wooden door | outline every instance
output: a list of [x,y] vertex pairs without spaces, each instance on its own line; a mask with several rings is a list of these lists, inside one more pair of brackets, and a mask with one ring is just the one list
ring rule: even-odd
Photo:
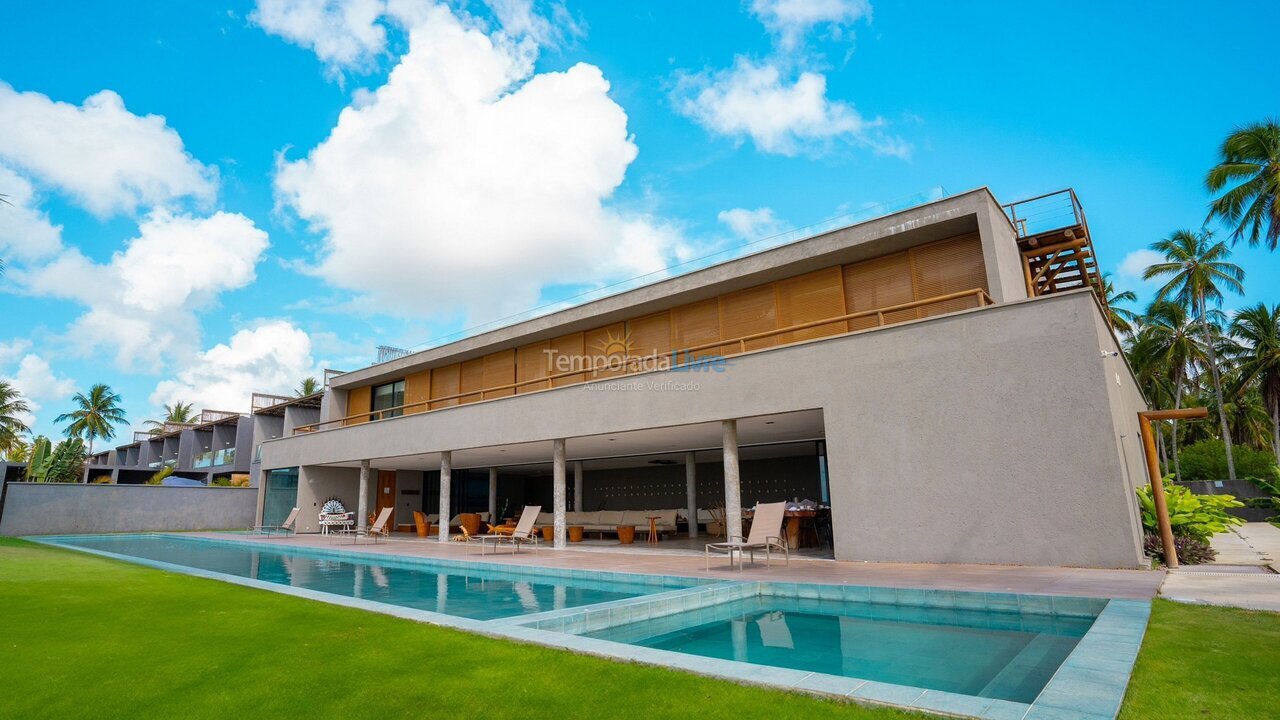
[[396,520],[395,506],[396,498],[396,472],[392,470],[378,470],[378,477],[374,516],[375,518],[380,515],[383,508],[389,507],[393,509],[388,522],[388,529],[394,529]]

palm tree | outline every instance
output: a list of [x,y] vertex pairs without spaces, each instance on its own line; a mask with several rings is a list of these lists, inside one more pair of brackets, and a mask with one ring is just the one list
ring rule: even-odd
[[1110,324],[1117,332],[1124,336],[1132,335],[1134,330],[1133,323],[1138,320],[1138,314],[1120,305],[1123,303],[1133,303],[1137,301],[1135,293],[1129,290],[1117,292],[1110,278],[1111,273],[1104,273],[1102,278],[1105,294],[1105,304],[1108,310]]
[[1255,246],[1262,240],[1273,252],[1280,243],[1280,121],[1273,119],[1237,128],[1224,141],[1220,150],[1221,160],[1207,174],[1205,184],[1210,193],[1218,193],[1229,185],[1234,185],[1211,203],[1208,219],[1216,218],[1234,226],[1231,237],[1234,242],[1247,237],[1249,244]]
[[302,381],[299,387],[295,392],[295,396],[300,397],[306,397],[320,392],[322,389],[320,382],[314,377],[305,377]]
[[19,391],[6,381],[0,381],[0,451],[8,455],[24,443],[20,437],[30,433],[30,429],[19,417],[30,412],[30,407]]
[[[122,398],[103,383],[92,385],[87,394],[78,392],[71,400],[78,408],[72,412],[59,415],[54,421],[58,423],[70,422],[64,432],[69,437],[88,439],[88,455],[93,456],[93,443],[97,438],[110,439],[115,436],[115,426],[126,422],[126,412],[118,406]],[[87,481],[88,468],[86,464],[85,476]]]
[[[1162,394],[1171,397],[1175,408],[1181,408],[1188,383],[1188,369],[1204,361],[1205,354],[1200,340],[1195,337],[1196,321],[1188,316],[1185,307],[1174,302],[1156,300],[1141,318],[1142,328],[1130,351],[1131,361],[1139,377],[1149,389],[1149,399],[1158,405]],[[1181,480],[1178,444],[1177,422],[1173,421],[1172,426],[1172,454],[1175,476]]]
[[1241,310],[1232,321],[1230,331],[1233,341],[1233,357],[1237,363],[1242,387],[1256,382],[1264,406],[1271,420],[1271,442],[1273,451],[1280,463],[1280,304],[1269,308],[1264,302]]
[[1211,232],[1203,229],[1199,233],[1189,230],[1179,230],[1152,244],[1151,248],[1163,254],[1167,261],[1149,266],[1143,273],[1144,279],[1169,277],[1168,282],[1156,293],[1159,300],[1174,299],[1185,307],[1191,308],[1200,321],[1216,398],[1230,481],[1236,479],[1232,451],[1230,430],[1225,413],[1215,345],[1216,340],[1210,328],[1208,303],[1221,304],[1223,297],[1221,288],[1243,295],[1244,269],[1227,261],[1231,251],[1224,242],[1213,242]]
[[148,420],[143,423],[144,426],[151,428],[148,432],[153,435],[163,433],[166,424],[184,424],[193,422],[195,416],[193,404],[175,401],[174,405],[164,404],[165,416],[162,420]]

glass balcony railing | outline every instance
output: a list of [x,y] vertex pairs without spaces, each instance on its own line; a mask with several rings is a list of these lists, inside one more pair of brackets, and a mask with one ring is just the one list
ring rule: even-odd
[[221,449],[215,452],[213,458],[213,466],[229,465],[234,463],[236,452],[235,447]]
[[195,455],[193,466],[195,468],[205,468],[210,467],[215,464],[214,459],[215,453],[211,452],[206,452]]

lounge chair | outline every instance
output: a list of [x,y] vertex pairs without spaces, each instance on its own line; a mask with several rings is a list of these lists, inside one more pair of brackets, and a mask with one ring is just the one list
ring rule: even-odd
[[542,506],[526,506],[523,510],[515,529],[509,534],[500,534],[494,533],[482,535],[471,536],[469,541],[479,543],[481,548],[481,554],[484,554],[485,546],[491,543],[495,545],[506,543],[513,546],[514,552],[518,553],[520,546],[527,543],[532,544],[536,552],[539,540],[539,536],[534,527]]
[[261,533],[269,535],[276,531],[280,531],[286,533],[292,533],[296,532],[295,524],[299,511],[299,507],[294,507],[289,514],[284,522],[278,525],[256,525],[249,528],[250,532]]
[[763,550],[766,555],[766,567],[769,566],[772,551],[777,550],[781,551],[789,565],[789,548],[782,536],[782,529],[786,508],[786,502],[757,504],[753,518],[749,536],[745,539],[740,536],[729,537],[726,542],[710,543],[705,546],[706,567],[709,571],[709,558],[712,551],[728,554],[732,569],[734,552],[738,555],[739,570],[743,565],[743,552],[748,553],[754,565],[754,551]]
[[[367,536],[373,537],[376,545],[379,538],[385,538],[389,536],[390,532],[388,525],[393,508],[389,507],[384,507],[379,513],[373,525],[362,532]],[[353,536],[353,542],[358,542],[361,533],[357,530]]]

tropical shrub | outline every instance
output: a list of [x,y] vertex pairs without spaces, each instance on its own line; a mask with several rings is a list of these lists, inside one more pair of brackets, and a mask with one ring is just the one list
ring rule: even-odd
[[[1245,506],[1232,495],[1196,495],[1187,488],[1173,483],[1171,474],[1163,479],[1170,524],[1175,535],[1193,537],[1206,542],[1214,534],[1225,532],[1232,526],[1244,524],[1244,520],[1227,513],[1226,509]],[[1150,486],[1144,485],[1137,490],[1144,528],[1153,533],[1159,532]]]
[[[1220,439],[1204,439],[1183,448],[1179,451],[1179,460],[1183,480],[1222,480],[1228,477],[1225,449]],[[1271,452],[1260,451],[1244,445],[1233,445],[1233,456],[1237,477],[1273,478],[1276,470],[1276,458]]]
[[164,479],[168,477],[174,473],[174,468],[166,466],[150,476],[146,483],[148,485],[162,485]]
[[32,441],[25,478],[28,482],[52,482],[75,483],[80,481],[87,458],[84,442],[78,438],[69,438],[53,446],[47,437],[39,436]]
[[[1203,540],[1194,537],[1182,535],[1174,535],[1174,547],[1180,564],[1201,564],[1210,562],[1216,558],[1216,553],[1208,543]],[[1144,550],[1147,555],[1163,560],[1163,545],[1158,534],[1154,532],[1145,532],[1144,537]]]
[[102,474],[104,475],[99,475],[91,479],[91,484],[109,484],[112,482],[110,474]]

